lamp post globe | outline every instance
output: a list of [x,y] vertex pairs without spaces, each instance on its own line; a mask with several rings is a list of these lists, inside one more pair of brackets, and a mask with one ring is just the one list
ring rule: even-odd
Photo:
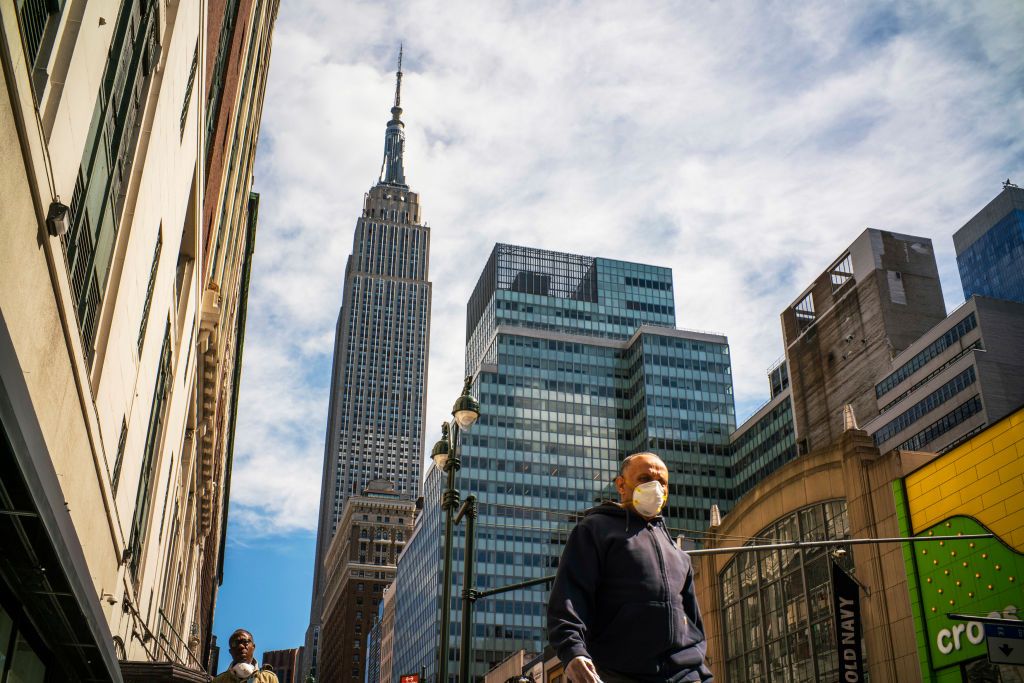
[[470,376],[465,378],[463,391],[456,401],[453,407],[452,414],[460,429],[467,430],[474,424],[479,417],[480,411],[480,406],[479,402],[470,392],[472,381],[472,377]]
[[431,458],[437,468],[442,471],[446,471],[446,466],[449,458],[450,450],[450,446],[449,431],[447,423],[442,424],[442,436],[435,444],[432,448],[431,454]]

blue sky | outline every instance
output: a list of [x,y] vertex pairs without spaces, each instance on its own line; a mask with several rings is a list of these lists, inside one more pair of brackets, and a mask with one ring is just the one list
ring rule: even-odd
[[1024,8],[1019,2],[520,2],[288,0],[278,15],[254,186],[262,194],[243,371],[225,581],[214,626],[222,641],[239,624],[254,630],[259,651],[299,645],[308,613],[332,345],[344,270],[363,196],[379,173],[398,42],[405,41],[406,175],[432,228],[433,312],[428,391],[427,445],[461,387],[465,302],[494,243],[500,241],[673,267],[679,326],[725,333],[731,341],[738,417],[742,420],[768,397],[764,370],[782,354],[779,314],[867,226],[929,237],[935,244],[948,310],[963,301],[950,236],[998,192],[1003,179],[1024,180],[1024,62],[1020,55]]

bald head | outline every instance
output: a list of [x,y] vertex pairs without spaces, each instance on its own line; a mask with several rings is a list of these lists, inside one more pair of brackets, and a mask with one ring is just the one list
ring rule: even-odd
[[623,460],[620,467],[620,475],[614,480],[621,504],[632,503],[633,491],[637,486],[652,481],[659,481],[667,491],[668,483],[668,470],[661,458],[653,453],[645,452],[631,455]]

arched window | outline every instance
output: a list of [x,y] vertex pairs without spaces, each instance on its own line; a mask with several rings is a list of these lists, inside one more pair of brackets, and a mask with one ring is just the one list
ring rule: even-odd
[[[719,575],[725,662],[729,680],[796,681],[835,680],[839,672],[833,620],[830,555],[826,547],[738,552]],[[846,500],[834,500],[808,506],[784,516],[758,533],[748,545],[798,540],[813,541],[850,538]],[[847,553],[839,562],[848,571],[853,569],[852,546],[843,546]]]

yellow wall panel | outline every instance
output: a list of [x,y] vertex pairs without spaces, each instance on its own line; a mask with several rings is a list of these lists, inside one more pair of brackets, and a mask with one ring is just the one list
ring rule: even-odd
[[976,519],[1017,550],[1024,553],[1024,408],[989,428],[974,438],[911,474],[905,479],[913,528],[925,529],[955,515],[968,515]]

